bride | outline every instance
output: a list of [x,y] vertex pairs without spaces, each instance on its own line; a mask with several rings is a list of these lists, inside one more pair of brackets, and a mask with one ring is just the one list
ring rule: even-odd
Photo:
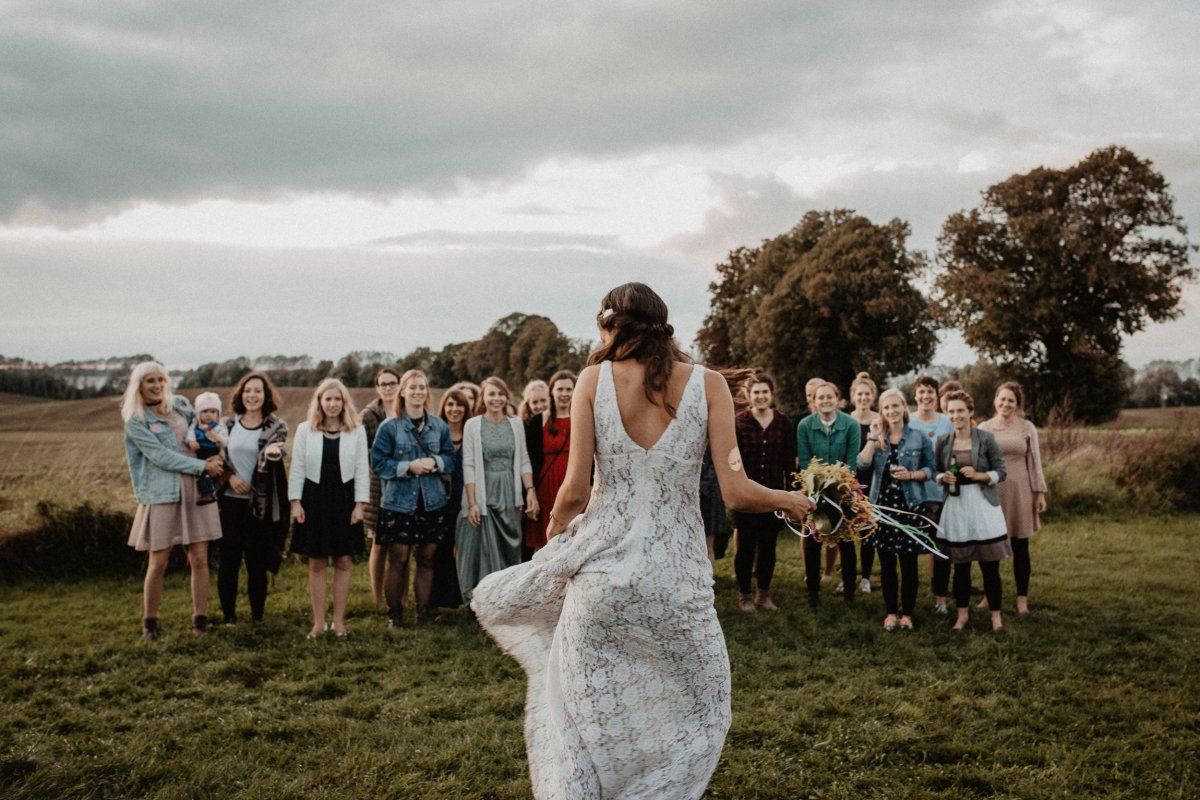
[[527,672],[525,736],[534,796],[539,800],[610,800],[616,798],[700,798],[716,766],[730,721],[730,674],[725,642],[713,605],[712,574],[706,551],[698,499],[699,473],[706,445],[710,441],[722,494],[728,507],[747,512],[782,512],[796,518],[810,505],[802,494],[768,489],[746,478],[736,444],[733,399],[722,374],[692,364],[674,342],[665,302],[645,284],[629,283],[611,290],[602,301],[598,321],[602,343],[580,374],[572,406],[568,473],[549,518],[550,543],[529,562],[488,576],[476,589],[471,605],[485,629]]

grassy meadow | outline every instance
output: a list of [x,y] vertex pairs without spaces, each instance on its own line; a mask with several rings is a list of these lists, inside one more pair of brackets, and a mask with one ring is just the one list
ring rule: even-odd
[[[1032,615],[1006,614],[1006,631],[992,635],[984,612],[976,612],[972,630],[957,634],[931,610],[924,567],[915,633],[884,633],[879,588],[848,606],[829,591],[816,614],[805,608],[799,542],[782,538],[774,594],[783,610],[777,615],[737,613],[730,557],[718,562],[716,596],[733,666],[734,720],[709,798],[954,798],[1198,798],[1200,774],[1200,557],[1195,546],[1200,514],[1081,513],[1087,502],[1066,497],[1033,544]],[[264,624],[216,628],[203,639],[190,636],[186,574],[168,574],[160,643],[138,640],[141,583],[134,572],[81,570],[72,579],[0,574],[0,796],[6,800],[96,798],[529,798],[522,739],[523,677],[518,667],[493,646],[464,609],[445,614],[439,624],[387,634],[382,614],[371,605],[364,566],[356,566],[347,639],[304,640],[308,615],[303,566],[289,562],[274,580]],[[48,402],[4,396],[0,398],[0,550],[5,537],[68,537],[81,517],[63,516],[52,529],[36,505],[49,498],[68,511],[82,504],[114,514],[109,526],[119,528],[132,507],[114,400]],[[1118,443],[1157,436],[1151,427],[1173,428],[1170,417],[1115,425],[1051,444],[1060,494],[1087,478],[1098,498],[1111,486],[1095,475]],[[297,420],[305,390],[291,390],[289,421]],[[1005,570],[1005,612],[1013,612],[1011,573]]]

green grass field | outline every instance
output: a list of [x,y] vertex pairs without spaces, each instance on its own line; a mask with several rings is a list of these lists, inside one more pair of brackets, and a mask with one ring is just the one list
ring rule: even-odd
[[[1033,615],[1007,615],[1007,632],[994,636],[980,611],[970,632],[956,633],[930,611],[924,569],[917,632],[888,634],[881,631],[882,601],[878,590],[849,606],[830,593],[816,615],[804,608],[798,542],[782,541],[776,591],[782,613],[743,615],[734,610],[730,559],[718,563],[718,604],[733,664],[734,720],[708,798],[847,798],[1196,798],[1200,758],[1200,588],[1195,515],[1148,520],[1081,519],[1048,525],[1034,542]],[[204,639],[190,636],[185,576],[170,575],[162,616],[167,635],[155,645],[138,641],[140,582],[113,578],[0,587],[0,795],[9,800],[55,798],[528,798],[522,737],[523,679],[518,667],[491,644],[464,610],[392,638],[369,600],[363,567],[357,567],[348,639],[308,641],[304,571],[289,563],[274,582],[264,625],[216,629]],[[1011,580],[1006,576],[1006,611],[1013,605]]]

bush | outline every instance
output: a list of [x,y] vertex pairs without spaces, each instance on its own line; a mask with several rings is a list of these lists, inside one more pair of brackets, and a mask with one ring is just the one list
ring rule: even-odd
[[1112,475],[1115,484],[1126,492],[1133,503],[1146,510],[1178,510],[1191,511],[1200,510],[1200,432],[1178,430],[1120,437],[1120,443],[1109,452]]
[[127,545],[132,519],[128,513],[107,509],[88,501],[69,507],[53,501],[43,500],[37,503],[38,522],[33,529],[0,538],[0,580],[10,582],[26,578],[70,578],[88,575],[123,573],[134,575],[144,571],[145,555],[135,551]]

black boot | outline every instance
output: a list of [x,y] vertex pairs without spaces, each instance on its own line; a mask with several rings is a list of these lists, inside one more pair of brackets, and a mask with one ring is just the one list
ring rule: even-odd
[[195,615],[193,618],[193,626],[192,633],[198,636],[203,635],[207,632],[208,626],[208,619],[206,615]]
[[159,627],[157,618],[149,617],[145,617],[142,624],[141,638],[151,641],[156,641],[160,638],[161,632]]

